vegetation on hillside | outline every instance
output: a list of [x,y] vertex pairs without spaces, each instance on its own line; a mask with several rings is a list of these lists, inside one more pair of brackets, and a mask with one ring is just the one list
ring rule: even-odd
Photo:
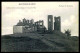
[[[38,36],[39,37],[40,36],[42,38],[33,39],[35,38],[28,37],[31,36],[31,33],[29,34],[22,34],[23,37],[16,37],[8,35],[2,36],[1,39],[1,51],[4,52],[78,52],[79,50],[79,37],[74,36],[70,36],[70,37],[65,35],[64,33],[59,32],[55,31],[54,34],[44,34],[41,36],[39,35],[41,34],[32,34],[32,36]],[[25,35],[27,36],[25,37],[23,36]],[[21,34],[16,34],[19,35]],[[28,36],[26,35],[28,35],[30,35]]]

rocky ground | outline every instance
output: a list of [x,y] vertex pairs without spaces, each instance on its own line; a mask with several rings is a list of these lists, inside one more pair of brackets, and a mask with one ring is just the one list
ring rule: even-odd
[[64,33],[59,32],[55,32],[52,34],[45,34],[31,33],[17,34],[5,35],[1,37],[1,52],[78,52],[79,50],[79,37],[75,37],[71,36],[69,37],[64,34]]

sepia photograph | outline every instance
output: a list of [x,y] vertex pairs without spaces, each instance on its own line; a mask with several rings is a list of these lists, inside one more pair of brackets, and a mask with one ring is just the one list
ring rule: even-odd
[[1,2],[1,52],[79,52],[79,2],[77,1],[68,1],[70,2],[62,1],[53,1],[45,2],[47,1],[41,2],[34,1],[32,2],[27,1],[23,2],[19,1],[21,2],[15,2],[17,1],[11,2],[10,2],[5,1]]

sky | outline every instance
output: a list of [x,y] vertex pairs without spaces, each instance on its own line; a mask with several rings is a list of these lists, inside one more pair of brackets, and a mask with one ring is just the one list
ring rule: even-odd
[[[79,26],[78,28],[79,24],[79,2],[2,2],[1,5],[2,5],[1,8],[2,6],[1,17],[2,18],[1,23],[2,27],[1,28],[2,32],[1,33],[2,35],[9,34],[13,34],[13,26],[17,24],[19,21],[20,19],[22,21],[23,18],[27,19],[31,20],[29,19],[34,19],[34,23],[35,22],[39,20],[43,20],[44,22],[44,26],[45,24],[46,28],[49,28],[47,27],[48,25],[47,21],[48,15],[53,15],[53,21],[54,23],[54,18],[56,15],[56,17],[60,16],[61,18],[61,30],[64,34],[64,30],[70,29],[71,31],[71,36],[80,36],[78,35],[79,31]],[[53,25],[53,31],[54,29],[54,24]]]

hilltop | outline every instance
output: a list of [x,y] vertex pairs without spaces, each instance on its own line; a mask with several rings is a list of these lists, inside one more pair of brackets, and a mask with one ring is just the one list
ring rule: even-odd
[[79,50],[79,37],[75,37],[71,36],[69,37],[65,35],[65,34],[61,32],[56,32],[56,31],[52,34],[45,34],[31,33],[27,33],[17,34],[5,35],[1,37],[1,51],[4,52],[78,52]]

